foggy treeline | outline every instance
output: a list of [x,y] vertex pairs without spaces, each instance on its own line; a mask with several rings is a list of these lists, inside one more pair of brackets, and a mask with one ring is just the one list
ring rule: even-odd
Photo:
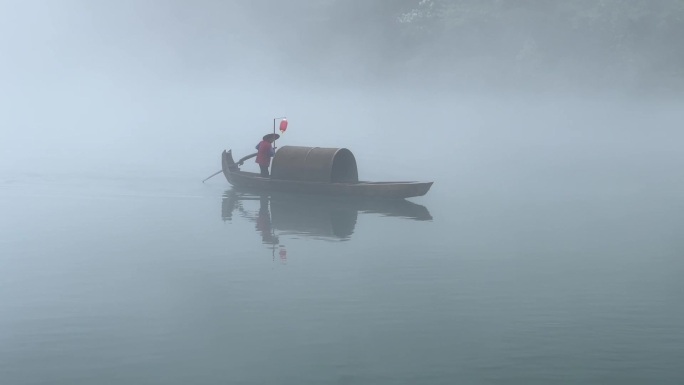
[[684,87],[684,0],[580,0],[564,1],[518,0],[324,0],[142,1],[93,2],[80,0],[52,2],[10,2],[0,6],[0,43],[5,61],[0,64],[11,80],[28,71],[31,81],[46,74],[103,71],[135,77],[136,73],[146,82],[153,78],[216,80],[216,75],[227,74],[250,82],[267,77],[296,84],[410,86],[490,90],[627,90],[640,92],[681,91]]
[[542,89],[574,86],[583,89],[618,88],[639,91],[670,91],[684,89],[684,0],[575,0],[571,1],[507,0],[343,0],[311,1],[299,0],[275,4],[271,2],[251,3],[251,8],[263,23],[257,27],[272,33],[269,39],[273,49],[280,53],[279,63],[308,70],[332,79],[345,75],[368,81],[402,81],[437,85]]

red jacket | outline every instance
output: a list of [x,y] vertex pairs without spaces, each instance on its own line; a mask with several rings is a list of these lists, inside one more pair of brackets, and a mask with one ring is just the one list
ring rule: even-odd
[[263,165],[270,165],[270,158],[274,156],[275,152],[270,142],[263,140],[256,146],[257,151],[258,150],[256,158],[256,163]]

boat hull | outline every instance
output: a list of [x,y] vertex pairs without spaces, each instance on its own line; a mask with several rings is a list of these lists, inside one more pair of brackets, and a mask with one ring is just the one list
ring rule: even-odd
[[300,181],[261,177],[260,174],[241,171],[233,159],[230,151],[224,151],[222,155],[222,170],[228,182],[236,188],[258,191],[266,191],[335,196],[343,196],[373,199],[400,199],[421,196],[426,194],[434,182],[353,182],[335,183]]

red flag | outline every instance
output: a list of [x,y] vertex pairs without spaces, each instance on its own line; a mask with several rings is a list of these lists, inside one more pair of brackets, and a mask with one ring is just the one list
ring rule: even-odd
[[279,130],[282,132],[280,133],[284,133],[287,129],[288,124],[287,119],[282,119],[280,123],[280,125]]

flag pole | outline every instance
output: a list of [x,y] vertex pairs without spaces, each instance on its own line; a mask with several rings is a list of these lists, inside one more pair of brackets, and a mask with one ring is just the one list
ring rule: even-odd
[[274,137],[273,146],[275,149],[276,135],[276,121],[280,119],[281,120],[286,119],[286,117],[277,117],[273,119],[273,133]]

